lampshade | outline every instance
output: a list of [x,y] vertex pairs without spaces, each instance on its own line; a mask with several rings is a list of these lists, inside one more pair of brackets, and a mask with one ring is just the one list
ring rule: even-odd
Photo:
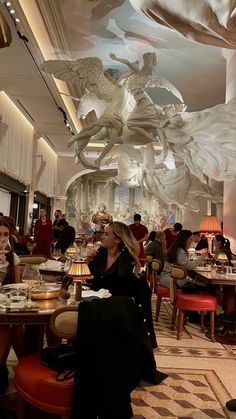
[[81,280],[92,279],[93,277],[86,262],[84,261],[74,261],[71,266],[68,272],[68,276],[72,276],[75,280]]
[[218,260],[222,262],[224,262],[228,261],[228,258],[226,254],[222,252],[220,252],[217,257],[217,261]]
[[221,226],[219,222],[217,217],[215,216],[209,215],[205,215],[207,216],[203,216],[199,227],[199,231],[209,233],[217,233],[221,232]]
[[67,276],[72,276],[75,284],[75,301],[80,301],[82,297],[82,281],[88,279],[92,279],[93,277],[86,262],[84,261],[74,261],[71,266],[69,270]]

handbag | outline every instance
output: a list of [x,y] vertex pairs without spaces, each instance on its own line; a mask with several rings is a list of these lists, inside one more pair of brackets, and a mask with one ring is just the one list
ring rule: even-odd
[[61,344],[53,346],[42,348],[40,354],[41,364],[57,372],[56,379],[58,381],[63,381],[70,378],[74,375],[74,371],[76,362],[76,356],[77,354],[75,346],[72,342],[67,344]]

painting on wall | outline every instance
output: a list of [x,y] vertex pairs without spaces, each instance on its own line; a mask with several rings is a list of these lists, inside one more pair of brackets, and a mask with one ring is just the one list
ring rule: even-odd
[[149,231],[154,230],[163,229],[171,223],[175,222],[175,208],[163,207],[159,202],[157,198],[148,194],[145,196],[140,188],[133,189],[106,182],[111,175],[109,171],[98,172],[86,174],[74,180],[67,191],[66,209],[69,223],[75,227],[77,233],[82,233],[91,234],[97,230],[97,226],[93,223],[94,215],[102,205],[106,211],[113,216],[113,220],[121,221],[127,224],[132,224],[134,212],[142,215],[142,221],[147,227]]

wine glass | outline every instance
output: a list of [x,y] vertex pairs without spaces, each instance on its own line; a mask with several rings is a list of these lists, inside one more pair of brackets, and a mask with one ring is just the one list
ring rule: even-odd
[[0,242],[0,253],[4,253],[5,254],[10,252],[11,250],[11,245],[9,240],[5,240],[7,241]]
[[61,249],[57,248],[54,248],[52,252],[52,258],[56,260],[60,259],[61,255]]

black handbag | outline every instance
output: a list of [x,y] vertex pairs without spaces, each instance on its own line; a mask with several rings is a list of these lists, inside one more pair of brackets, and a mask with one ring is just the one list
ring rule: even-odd
[[40,353],[41,363],[45,366],[57,372],[56,379],[58,381],[63,381],[70,378],[74,375],[74,372],[76,360],[76,352],[75,345],[71,343],[66,344],[62,344],[43,348]]

